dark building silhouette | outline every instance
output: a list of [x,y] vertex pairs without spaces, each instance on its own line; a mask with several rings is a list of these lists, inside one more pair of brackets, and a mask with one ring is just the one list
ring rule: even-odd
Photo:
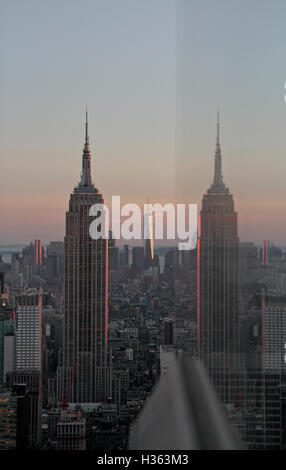
[[132,252],[132,258],[133,256],[132,264],[133,266],[136,271],[141,272],[144,270],[145,262],[144,247],[133,247]]
[[2,272],[0,272],[0,295],[4,293],[4,273]]
[[152,266],[152,264],[154,257],[154,233],[153,220],[153,216],[150,212],[144,215],[144,235],[146,239],[145,242],[145,268],[147,269]]
[[88,121],[86,112],[86,124],[85,141],[82,159],[82,170],[80,182],[70,196],[69,207],[66,217],[66,233],[64,241],[65,257],[65,275],[64,319],[63,364],[58,369],[58,382],[60,386],[60,400],[76,403],[105,401],[109,395],[111,370],[110,369],[107,340],[108,304],[107,300],[108,286],[108,240],[104,238],[96,240],[91,238],[89,234],[89,227],[94,218],[89,216],[90,207],[94,204],[103,204],[104,200],[102,195],[92,182],[91,169],[91,159],[88,132]]
[[198,336],[200,356],[222,400],[227,401],[231,400],[232,385],[231,374],[238,366],[239,344],[239,304],[238,281],[238,249],[239,241],[237,235],[237,214],[234,209],[233,197],[229,190],[224,183],[222,173],[222,160],[219,136],[219,120],[217,126],[217,138],[215,155],[214,182],[203,197],[201,210],[198,243]]
[[171,318],[167,318],[166,316],[163,321],[163,345],[174,345],[175,327],[175,321]]
[[64,256],[64,243],[60,241],[51,241],[47,248],[47,267],[48,275],[50,279],[56,278],[62,275],[63,274]]
[[177,248],[176,248],[169,250],[165,255],[165,268],[169,267],[173,267],[175,268],[178,266],[179,262],[179,252]]
[[271,294],[266,295],[262,295],[262,340],[263,362],[263,368],[267,370],[276,370],[286,374],[286,360],[285,362],[286,354],[286,295]]
[[130,266],[130,249],[129,245],[124,245],[124,255],[123,262],[124,260],[124,265],[128,267]]
[[109,270],[114,270],[118,269],[119,265],[119,250],[117,246],[116,245],[116,241],[113,237],[112,235],[112,231],[109,231],[108,248],[108,266]]
[[34,260],[35,272],[39,272],[42,265],[43,259],[42,260],[43,256],[42,250],[43,251],[42,247],[42,243],[41,240],[35,240],[34,243]]
[[16,329],[15,312],[14,308],[9,306],[8,297],[5,293],[4,277],[4,273],[0,273],[0,388],[5,384],[6,380],[6,373],[15,370],[16,366]]
[[242,281],[249,281],[251,277],[255,276],[258,268],[258,257],[257,248],[253,242],[239,242],[239,263],[240,277]]
[[[40,445],[41,439],[41,415],[42,393],[42,379],[40,371],[23,370],[7,373],[7,388],[9,389],[21,399],[18,404],[18,415],[17,428],[20,430],[18,434],[17,441],[18,448],[36,448]],[[27,436],[21,435],[21,429],[27,429]]]

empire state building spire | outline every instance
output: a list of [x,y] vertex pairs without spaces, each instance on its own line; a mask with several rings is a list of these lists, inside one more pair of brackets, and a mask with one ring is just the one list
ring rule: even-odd
[[219,116],[219,112],[218,110],[217,117],[217,131],[216,144],[215,157],[214,174],[214,178],[213,183],[208,191],[209,192],[229,192],[228,187],[227,189],[223,181],[222,170],[222,157],[220,143],[220,127]]
[[85,132],[85,146],[88,146],[89,144],[88,128],[88,112],[86,107],[86,117]]
[[91,159],[89,143],[88,128],[88,113],[86,108],[86,114],[85,135],[85,141],[83,150],[82,161],[82,168],[81,179],[78,188],[83,189],[92,189],[95,187],[94,186],[92,182],[91,171]]
[[[91,238],[90,229],[91,220],[90,209],[96,204],[104,204],[103,196],[93,184],[91,176],[91,161],[88,132],[88,116],[86,110],[85,137],[82,160],[82,172],[80,182],[70,195],[68,211],[66,213],[66,228],[64,242],[65,257],[64,304],[64,326],[62,362],[59,366],[57,376],[61,397],[69,396],[70,403],[105,403],[112,394],[112,381],[111,356],[108,344],[108,240],[101,237],[97,239]],[[69,381],[72,373],[73,380]]]
[[211,186],[203,197],[200,215],[200,234],[197,244],[197,260],[198,278],[197,282],[198,330],[198,341],[199,355],[214,386],[222,403],[233,403],[240,392],[238,388],[238,372],[240,365],[240,323],[239,319],[240,307],[239,282],[239,246],[237,216],[234,206],[233,196],[223,182],[222,171],[222,162],[219,131],[220,127],[218,114],[215,158],[214,179]]

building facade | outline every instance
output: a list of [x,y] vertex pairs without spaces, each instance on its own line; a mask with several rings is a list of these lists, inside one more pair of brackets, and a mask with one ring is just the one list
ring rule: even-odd
[[[41,440],[41,419],[42,397],[42,379],[40,371],[34,370],[23,370],[6,373],[6,384],[7,388],[17,395],[25,398],[24,403],[20,411],[18,408],[18,422],[17,424],[20,430],[18,436],[19,443],[18,447],[23,448],[34,449],[39,447]],[[26,434],[25,436],[21,430],[24,425]]]
[[286,372],[286,295],[273,294],[263,295],[262,298],[262,330],[263,352],[263,368],[269,370],[276,370]]
[[200,356],[212,381],[220,395],[220,399],[225,402],[232,401],[232,372],[237,369],[239,356],[239,321],[238,252],[239,242],[237,234],[237,214],[234,209],[233,197],[229,190],[224,183],[222,173],[222,159],[219,136],[219,121],[217,127],[217,137],[215,157],[214,179],[211,186],[203,197],[200,217],[197,252],[198,271],[198,337]]
[[16,366],[16,326],[14,310],[7,305],[6,298],[4,303],[0,302],[0,386],[4,385],[6,381],[6,374],[7,372],[15,370]]
[[145,249],[145,268],[148,269],[152,264],[154,257],[154,218],[152,213],[148,212],[144,215],[144,227]]
[[42,296],[40,293],[33,290],[28,290],[17,297],[17,308],[16,312],[17,332],[16,348],[17,352],[17,370],[36,370],[41,371],[42,365]]
[[107,340],[108,304],[107,300],[108,288],[108,239],[101,238],[97,240],[90,238],[89,227],[94,218],[89,215],[91,206],[95,204],[103,204],[103,196],[92,182],[91,169],[91,159],[88,132],[88,123],[86,114],[86,130],[82,161],[82,170],[80,182],[70,196],[69,208],[66,214],[66,232],[64,242],[65,269],[64,274],[64,319],[63,362],[58,371],[58,379],[60,383],[60,398],[73,403],[105,401],[111,394],[111,372],[109,360]]
[[74,410],[70,410],[67,412],[62,414],[57,424],[57,450],[73,451],[78,450],[86,450],[86,418],[82,415],[80,411]]

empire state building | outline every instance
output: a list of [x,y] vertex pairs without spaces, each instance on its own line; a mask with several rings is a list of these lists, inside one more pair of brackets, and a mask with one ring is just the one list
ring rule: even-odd
[[60,387],[59,397],[62,402],[87,403],[105,401],[110,396],[111,376],[107,340],[108,302],[108,239],[93,240],[89,234],[89,227],[93,218],[89,216],[90,207],[94,204],[104,204],[103,197],[92,181],[91,168],[91,160],[88,131],[88,118],[86,113],[85,140],[82,158],[82,169],[80,182],[70,195],[69,208],[66,214],[66,232],[64,241],[65,265],[64,298],[64,335],[62,364],[58,369],[58,380]]
[[203,196],[199,227],[198,242],[198,337],[200,356],[213,383],[222,401],[230,401],[233,388],[231,384],[231,376],[233,371],[237,370],[239,359],[239,301],[238,278],[238,254],[239,240],[237,234],[237,215],[235,211],[233,197],[223,180],[222,169],[222,158],[219,131],[219,118],[217,124],[217,136],[214,163],[214,177],[212,185]]

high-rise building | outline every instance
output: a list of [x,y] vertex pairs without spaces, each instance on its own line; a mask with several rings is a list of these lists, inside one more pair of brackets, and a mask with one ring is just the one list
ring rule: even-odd
[[253,242],[239,242],[239,261],[240,279],[245,283],[254,278],[257,272],[258,266],[258,257],[257,248]]
[[144,264],[145,260],[144,255],[144,247],[139,247],[141,246],[137,247],[133,247],[132,252],[132,264],[135,270],[139,272],[140,272],[144,270]]
[[26,392],[26,387],[24,384],[14,385],[11,389],[6,389],[0,392],[0,450],[23,450],[27,449],[29,432],[29,416],[28,395]]
[[243,400],[241,404],[244,409],[245,417],[245,426],[243,438],[249,449],[280,450],[285,448],[286,405],[286,375],[283,370],[266,368],[262,369],[252,370],[248,371],[246,383],[246,392]]
[[129,245],[124,245],[124,250],[123,254],[124,254],[123,258],[123,262],[124,266],[125,266],[129,267],[130,265],[130,249]]
[[116,245],[116,240],[113,238],[112,231],[109,231],[108,248],[108,266],[109,270],[114,270],[118,269],[119,265],[119,250],[117,246]]
[[198,338],[200,355],[209,375],[220,394],[220,398],[226,402],[232,399],[230,395],[232,388],[230,377],[232,372],[237,368],[239,352],[239,303],[238,280],[238,250],[239,242],[237,234],[237,214],[234,209],[233,197],[229,190],[224,183],[222,173],[222,159],[219,135],[219,119],[217,125],[217,136],[215,156],[214,179],[211,186],[203,197],[201,209],[197,252],[198,268]]
[[22,408],[20,415],[18,415],[20,420],[18,424],[21,428],[21,421],[23,421],[22,425],[27,429],[27,436],[20,435],[24,433],[20,431],[19,440],[25,440],[25,445],[23,442],[18,446],[22,447],[26,445],[29,449],[38,447],[41,441],[41,417],[42,395],[42,379],[41,372],[37,370],[33,370],[25,370],[9,372],[6,377],[6,384],[8,389],[20,396],[25,397],[24,406],[24,411]]
[[16,312],[17,330],[17,340],[16,344],[17,358],[17,370],[34,370],[41,371],[42,351],[42,294],[31,289],[24,292],[17,297],[17,308]]
[[[92,182],[91,167],[91,157],[89,144],[87,112],[86,115],[85,138],[82,160],[82,170],[80,182],[70,195],[69,208],[66,214],[66,232],[64,242],[65,255],[64,290],[64,319],[63,362],[58,371],[58,378],[61,396],[67,398],[69,402],[76,403],[104,402],[111,394],[111,371],[107,340],[108,304],[107,298],[108,290],[108,239],[101,238],[96,240],[90,237],[89,230],[90,225],[94,218],[89,215],[90,207],[95,204],[103,204],[104,200],[102,195]],[[69,390],[69,397],[65,396]]]
[[[0,386],[6,383],[6,374],[7,372],[15,370],[16,366],[16,329],[15,314],[14,309],[9,306],[7,297],[4,293],[4,276],[1,276],[2,273],[0,273]],[[3,292],[1,295],[1,291]]]
[[144,226],[145,248],[145,268],[149,268],[152,264],[152,263],[154,256],[154,232],[153,215],[149,212],[144,215]]
[[282,257],[282,252],[281,248],[277,247],[272,243],[271,242],[271,245],[269,240],[264,240],[260,251],[261,264],[265,267],[272,264],[276,261],[280,260]]
[[2,384],[6,382],[6,375],[8,372],[12,372],[16,370],[16,330],[15,326],[14,321],[10,321],[7,326],[8,327],[4,335],[3,360],[3,380]]
[[42,265],[42,244],[41,240],[35,240],[34,243],[34,260],[35,272],[39,272]]
[[60,241],[51,241],[47,248],[47,268],[49,277],[52,278],[62,275],[64,266],[64,243]]
[[270,252],[269,254],[270,248],[270,244],[269,240],[264,240],[262,246],[262,264],[263,266],[267,266],[269,264],[270,260]]
[[177,248],[173,248],[175,249],[168,250],[165,255],[165,267],[177,267],[179,263],[179,251]]
[[165,317],[163,320],[163,345],[174,345],[175,333],[175,323],[174,319]]
[[276,370],[286,372],[286,297],[278,294],[262,295],[262,322],[263,368],[267,370]]
[[13,396],[11,392],[7,390],[0,392],[0,450],[16,450],[17,434],[17,398]]
[[2,272],[0,272],[0,297],[3,293],[4,295],[4,273]]

